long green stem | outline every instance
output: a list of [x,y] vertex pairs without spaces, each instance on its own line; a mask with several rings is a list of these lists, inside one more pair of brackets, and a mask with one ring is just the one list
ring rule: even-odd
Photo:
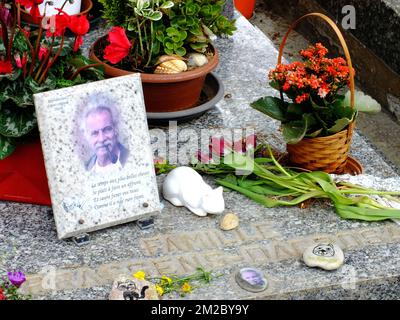
[[146,67],[148,67],[151,61],[153,48],[153,21],[150,21],[150,27],[151,41],[149,53],[149,57],[147,63],[146,62]]
[[137,19],[137,23],[138,29],[139,40],[141,52],[141,56],[145,55],[144,54],[143,42],[141,30],[141,24],[139,23],[139,19]]

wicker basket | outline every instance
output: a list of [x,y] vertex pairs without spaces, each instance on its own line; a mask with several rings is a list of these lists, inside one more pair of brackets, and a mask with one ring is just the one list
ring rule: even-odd
[[[316,171],[324,171],[328,173],[335,173],[339,174],[344,172],[346,166],[354,128],[355,125],[354,120],[346,129],[333,135],[315,138],[306,138],[296,144],[287,144],[287,149],[290,161],[293,165],[309,170]],[[334,22],[328,17],[320,13],[310,13],[300,18],[294,22],[287,32],[281,44],[278,59],[278,64],[281,64],[284,47],[291,31],[304,19],[311,16],[319,17],[326,21],[333,29],[337,35],[342,45],[350,72],[351,107],[354,107],[354,97],[355,93],[354,74],[350,54],[347,45],[341,32]]]

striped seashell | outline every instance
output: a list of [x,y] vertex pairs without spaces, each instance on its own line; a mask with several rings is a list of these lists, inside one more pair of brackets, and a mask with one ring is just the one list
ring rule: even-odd
[[187,56],[188,62],[188,66],[192,68],[199,67],[201,67],[205,65],[209,62],[207,58],[204,54],[198,53],[191,53]]
[[154,72],[154,73],[159,74],[173,74],[180,73],[186,71],[187,71],[187,66],[185,62],[181,60],[169,60],[158,65]]
[[181,56],[175,55],[163,55],[159,57],[156,63],[156,65],[158,65],[165,62],[173,60],[184,60]]

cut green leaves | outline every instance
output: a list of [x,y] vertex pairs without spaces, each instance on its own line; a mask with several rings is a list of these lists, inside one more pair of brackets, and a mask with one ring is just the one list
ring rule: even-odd
[[256,159],[251,155],[232,152],[222,158],[220,164],[204,165],[197,165],[195,169],[204,173],[218,175],[216,182],[222,186],[240,193],[260,204],[269,208],[280,206],[293,206],[298,205],[309,199],[329,199],[340,217],[344,219],[355,219],[365,221],[380,221],[393,218],[400,219],[400,210],[383,206],[367,195],[377,195],[385,197],[400,196],[400,192],[391,192],[379,191],[345,183],[335,183],[329,174],[317,171],[299,173],[280,165],[273,156],[271,149],[267,146],[270,153],[270,158]]

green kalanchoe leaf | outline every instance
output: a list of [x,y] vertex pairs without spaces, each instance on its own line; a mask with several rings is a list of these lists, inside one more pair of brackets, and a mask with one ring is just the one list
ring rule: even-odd
[[306,121],[302,120],[297,120],[295,121],[290,122],[283,124],[282,125],[282,133],[284,138],[287,143],[291,144],[295,144],[301,141],[304,137],[307,131],[307,125]]
[[286,114],[286,107],[282,100],[278,98],[267,96],[269,97],[264,97],[250,104],[251,107],[277,120],[282,121],[287,121]]
[[322,128],[320,129],[315,131],[307,134],[306,135],[305,137],[311,138],[315,138],[319,136],[323,130]]
[[352,121],[351,119],[343,118],[342,118],[335,121],[335,125],[328,129],[328,133],[333,134],[337,133],[345,129]]
[[312,124],[315,124],[315,120],[313,115],[311,114],[303,114],[303,119],[301,120],[292,121],[287,123],[283,123],[282,126],[283,131],[282,132],[286,142],[290,144],[295,144],[299,142],[305,137],[307,132]]

